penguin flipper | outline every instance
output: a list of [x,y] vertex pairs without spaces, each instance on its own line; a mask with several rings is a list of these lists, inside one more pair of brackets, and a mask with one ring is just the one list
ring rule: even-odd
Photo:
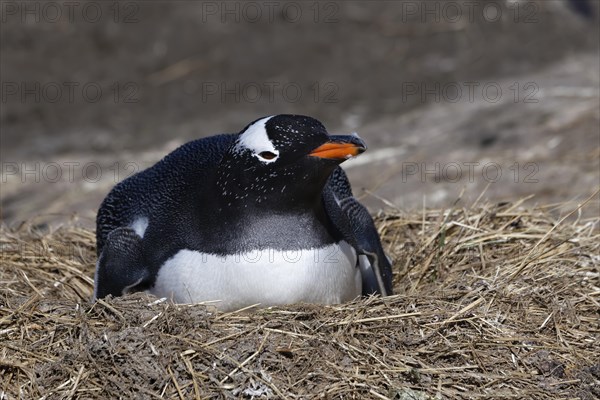
[[148,279],[150,275],[148,269],[144,266],[142,254],[142,242],[140,237],[136,234],[134,230],[128,227],[121,227],[110,232],[107,237],[106,242],[98,259],[95,276],[95,284],[93,300],[111,295],[116,296],[120,296],[129,292],[144,290],[142,288],[148,284]]
[[341,168],[336,168],[329,180],[323,193],[323,199],[326,210],[332,222],[350,244],[358,251],[358,266],[361,272],[363,286],[362,295],[379,294],[384,296],[393,294],[392,283],[392,270],[390,260],[384,253],[378,233],[373,221],[367,209],[353,197],[349,181]]
[[381,291],[379,290],[380,284],[378,280],[370,260],[368,256],[364,254],[358,254],[358,266],[361,272],[362,282],[362,294],[365,296],[372,294],[381,294]]
[[388,258],[385,254],[382,247],[379,235],[372,218],[367,209],[353,197],[349,197],[339,200],[339,205],[346,216],[353,233],[359,255],[359,266],[363,279],[363,295],[378,294],[385,296],[393,294],[392,281],[392,269]]

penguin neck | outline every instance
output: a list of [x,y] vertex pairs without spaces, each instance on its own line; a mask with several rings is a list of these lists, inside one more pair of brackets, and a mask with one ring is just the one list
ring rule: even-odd
[[298,197],[294,196],[282,196],[280,193],[272,195],[264,195],[241,191],[227,191],[226,193],[222,193],[217,196],[215,209],[226,215],[237,215],[237,217],[249,215],[258,217],[262,216],[307,215],[318,215],[325,214],[320,192],[316,192],[310,196],[303,195]]
[[268,214],[317,214],[321,212],[323,207],[321,198],[323,189],[328,177],[312,181],[297,182],[292,179],[285,180],[275,179],[271,176],[258,176],[249,181],[244,176],[235,176],[227,170],[220,170],[212,181],[213,188],[210,192],[214,202],[214,208],[220,211],[237,210],[234,214],[251,214],[255,215]]
[[[264,203],[256,204],[244,204],[240,202],[235,202],[230,205],[221,204],[211,216],[212,222],[210,226],[219,226],[219,235],[222,241],[220,252],[230,254],[242,251],[249,248],[264,249],[264,248],[284,250],[298,248],[319,248],[326,244],[334,243],[331,225],[324,208],[323,202],[319,200],[312,207],[273,207]],[[211,229],[211,234],[216,234]]]
[[[236,191],[231,188],[223,190],[223,185],[208,191],[205,185],[203,189],[190,196],[203,207],[195,207],[195,223],[191,235],[199,242],[203,242],[207,252],[217,254],[233,254],[255,248],[287,249],[300,248],[317,248],[330,243],[334,243],[334,231],[325,210],[321,195],[318,191],[310,198],[297,199],[292,197],[277,196],[276,193],[260,201],[253,192]],[[219,238],[216,242],[206,242],[206,238]],[[201,202],[196,201],[200,198]]]

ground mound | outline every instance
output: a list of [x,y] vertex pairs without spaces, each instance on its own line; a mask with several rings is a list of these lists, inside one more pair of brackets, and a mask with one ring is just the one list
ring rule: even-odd
[[377,215],[377,225],[394,263],[396,297],[370,298],[332,307],[306,305],[218,314],[201,305],[176,305],[142,294],[90,303],[95,257],[94,233],[73,224],[49,231],[26,224],[19,227],[0,227],[0,398],[145,398],[362,398],[389,399],[470,398],[594,399],[600,397],[600,245],[599,218],[583,219],[556,206],[525,209],[519,203],[484,205],[409,213],[394,212]]

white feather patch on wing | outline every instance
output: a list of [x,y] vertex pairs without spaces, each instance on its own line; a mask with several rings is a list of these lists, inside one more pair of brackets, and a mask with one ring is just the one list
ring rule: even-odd
[[130,226],[140,238],[143,238],[149,223],[148,218],[144,217],[138,217],[140,218],[136,218]]

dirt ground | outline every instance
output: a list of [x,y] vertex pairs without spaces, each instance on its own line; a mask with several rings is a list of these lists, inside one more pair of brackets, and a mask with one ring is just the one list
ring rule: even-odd
[[[84,2],[70,14],[63,6],[61,19],[42,7],[26,9],[22,2],[4,2],[0,41],[3,96],[0,114],[2,173],[2,220],[11,223],[42,215],[38,222],[65,220],[75,213],[90,224],[103,197],[116,182],[150,165],[186,140],[222,132],[235,132],[259,116],[283,112],[305,114],[321,119],[332,132],[358,131],[370,146],[368,152],[347,166],[356,192],[371,209],[445,207],[461,194],[473,200],[481,195],[492,200],[510,200],[531,195],[533,204],[583,200],[600,182],[600,72],[598,9],[594,4],[592,17],[581,16],[565,1],[481,1],[472,6],[450,6],[443,2],[285,2],[270,13],[265,3],[256,2],[258,15],[238,2],[131,2],[117,7],[111,3]],[[100,6],[99,18],[91,12]]]
[[376,399],[415,400],[450,399],[597,399],[600,395],[600,319],[598,303],[600,293],[599,218],[554,219],[552,209],[528,209],[520,203],[497,205],[483,203],[468,207],[381,215],[376,222],[386,249],[393,260],[395,297],[362,299],[338,306],[298,305],[229,313],[215,313],[203,305],[176,305],[141,293],[90,304],[95,260],[94,232],[73,225],[46,232],[25,224],[17,229],[0,229],[0,398],[96,399],[119,398],[218,399]]

